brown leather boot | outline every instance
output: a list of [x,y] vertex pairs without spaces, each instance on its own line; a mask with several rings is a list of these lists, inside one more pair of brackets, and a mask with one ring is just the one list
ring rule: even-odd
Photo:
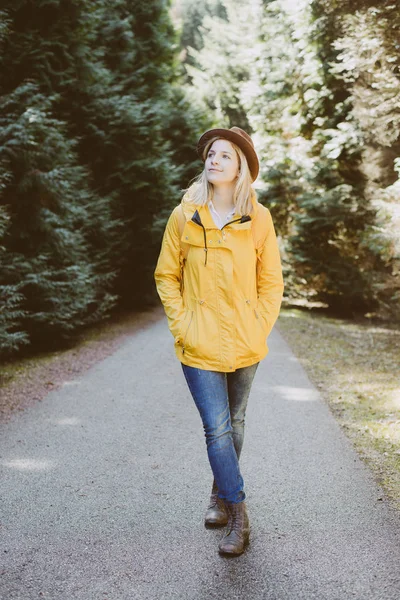
[[211,493],[210,502],[205,515],[205,519],[204,523],[207,528],[213,528],[225,526],[228,522],[228,512],[224,501],[218,497],[218,489],[216,484],[214,480]]
[[245,502],[234,504],[227,504],[229,515],[228,525],[226,534],[219,544],[219,554],[235,556],[242,554],[249,541],[250,528],[246,505]]

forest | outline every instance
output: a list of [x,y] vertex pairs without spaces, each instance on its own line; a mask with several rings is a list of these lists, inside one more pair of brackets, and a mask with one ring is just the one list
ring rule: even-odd
[[73,339],[78,332],[122,310],[134,310],[157,304],[153,273],[166,220],[202,164],[195,152],[197,139],[207,128],[240,126],[253,136],[262,170],[255,185],[259,201],[271,209],[282,253],[286,302],[325,307],[334,315],[352,319],[359,317],[397,322],[400,318],[400,9],[397,0],[227,0],[114,0],[3,0],[0,15],[0,357],[7,360],[29,348],[55,348]]

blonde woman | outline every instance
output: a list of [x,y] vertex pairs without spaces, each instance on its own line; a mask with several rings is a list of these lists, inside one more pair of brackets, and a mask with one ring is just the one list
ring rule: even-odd
[[267,339],[278,316],[283,292],[282,269],[273,223],[268,209],[258,203],[252,184],[259,173],[259,161],[250,136],[237,126],[230,129],[211,129],[199,138],[197,149],[204,163],[204,169],[187,191],[180,204],[173,210],[167,223],[155,274],[157,290],[165,309],[170,330],[174,338],[176,355],[180,362],[190,391],[203,422],[209,461],[214,477],[210,502],[205,518],[206,527],[228,526],[219,545],[221,555],[240,555],[248,544],[250,529],[245,499],[244,484],[239,465],[239,459],[243,443],[245,414],[251,386],[259,363],[268,353]]

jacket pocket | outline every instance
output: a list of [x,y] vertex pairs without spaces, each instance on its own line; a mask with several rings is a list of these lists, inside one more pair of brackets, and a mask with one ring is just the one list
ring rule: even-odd
[[176,337],[175,338],[175,343],[179,345],[181,345],[183,337],[187,324],[188,316],[191,312],[186,308],[185,307],[185,312],[183,318],[179,321],[178,326],[178,333]]
[[260,356],[264,351],[266,343],[266,334],[264,330],[261,316],[256,306],[256,302],[250,299],[244,299],[245,309],[237,311],[237,329],[236,342],[239,354],[243,358],[247,358],[251,356]]
[[185,329],[184,330],[182,345],[182,354],[186,353],[185,352],[185,346],[188,334],[192,324],[194,315],[194,311],[192,310],[189,311],[190,317]]
[[260,326],[265,337],[267,337],[266,329],[264,323],[264,321],[262,317],[254,307],[254,313],[256,318],[257,324],[258,322],[259,328]]

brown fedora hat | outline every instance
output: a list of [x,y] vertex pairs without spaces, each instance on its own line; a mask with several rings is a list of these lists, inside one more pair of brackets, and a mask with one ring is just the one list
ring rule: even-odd
[[242,129],[235,126],[229,129],[217,128],[206,131],[200,138],[197,145],[197,152],[204,162],[205,160],[203,153],[208,141],[214,137],[224,138],[234,143],[242,150],[246,157],[253,182],[257,178],[259,171],[259,161],[255,151],[253,142],[250,136]]

